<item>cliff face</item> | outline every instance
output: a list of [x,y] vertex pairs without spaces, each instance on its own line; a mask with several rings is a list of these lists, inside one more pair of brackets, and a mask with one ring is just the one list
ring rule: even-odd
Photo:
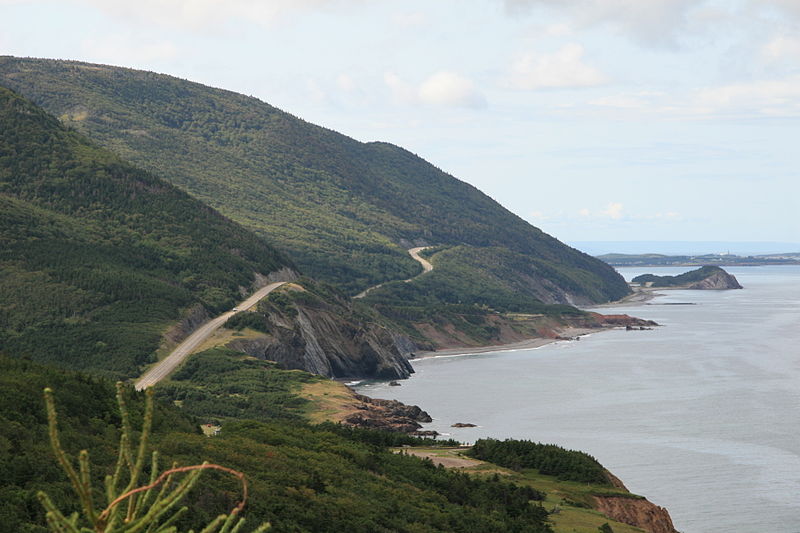
[[714,273],[706,278],[690,284],[686,287],[687,289],[702,290],[715,290],[738,289],[742,289],[743,288],[735,277],[721,269],[720,271]]
[[[298,369],[333,378],[366,378],[399,379],[408,377],[414,371],[406,358],[409,353],[418,349],[417,345],[410,339],[368,321],[353,310],[348,299],[328,294],[323,297],[294,284],[258,304],[258,313],[242,313],[249,322],[243,325],[262,331],[263,335],[245,340],[236,340],[228,344],[229,348],[257,357],[274,361],[288,369]],[[240,324],[232,320],[227,327],[238,328]]]
[[610,518],[642,529],[649,533],[678,533],[675,529],[668,511],[664,508],[656,505],[643,498],[637,498],[614,496],[594,496],[597,505],[596,509]]

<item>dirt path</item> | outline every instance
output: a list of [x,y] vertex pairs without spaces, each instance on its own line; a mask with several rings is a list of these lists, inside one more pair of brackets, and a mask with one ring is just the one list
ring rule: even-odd
[[[421,264],[423,268],[423,272],[411,278],[403,280],[402,281],[406,283],[410,282],[420,276],[433,270],[433,265],[428,261],[419,255],[420,252],[428,248],[428,246],[418,247],[409,249],[408,252],[412,258]],[[365,290],[353,297],[355,299],[359,299],[365,297],[370,292],[389,282],[385,282],[371,287]]]
[[403,448],[394,451],[397,453],[404,453],[408,455],[413,455],[417,457],[430,459],[436,465],[441,465],[446,468],[472,468],[485,464],[485,462],[463,456],[462,453],[468,448],[438,448],[434,449],[418,448]]
[[232,310],[226,312],[203,324],[173,350],[168,356],[148,370],[135,384],[136,390],[143,390],[156,384],[174,371],[182,362],[232,316],[238,312],[250,309],[271,292],[287,282],[276,282],[261,288]]

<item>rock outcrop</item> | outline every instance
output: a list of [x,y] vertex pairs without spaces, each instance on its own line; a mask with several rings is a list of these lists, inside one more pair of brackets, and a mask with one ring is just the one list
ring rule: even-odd
[[596,509],[600,512],[613,519],[623,523],[638,527],[649,533],[678,533],[675,529],[668,511],[664,508],[656,505],[643,498],[624,496],[594,496],[596,503]]
[[699,290],[716,290],[739,289],[743,288],[735,277],[724,270],[720,269],[720,271],[713,274],[702,280],[692,283],[686,287],[686,289]]
[[274,361],[288,369],[297,369],[332,378],[359,378],[400,379],[408,377],[414,371],[408,360],[409,351],[419,349],[410,339],[368,321],[353,311],[349,299],[327,295],[323,298],[295,284],[260,303],[256,319],[262,322],[261,330],[265,332],[260,337],[236,340],[228,344],[229,348],[257,357]]
[[362,395],[356,394],[355,399],[361,402],[355,406],[359,410],[343,419],[343,423],[352,426],[408,433],[415,433],[422,428],[421,423],[431,423],[432,419],[427,413],[417,406],[404,404],[396,400],[375,399]]
[[185,314],[183,318],[163,335],[163,340],[172,345],[175,345],[181,342],[193,332],[199,326],[211,318],[207,310],[201,304],[196,304],[190,308]]
[[651,274],[646,274],[635,277],[631,281],[643,287],[700,290],[716,290],[739,289],[743,288],[735,277],[718,266],[705,266],[676,276],[658,276]]

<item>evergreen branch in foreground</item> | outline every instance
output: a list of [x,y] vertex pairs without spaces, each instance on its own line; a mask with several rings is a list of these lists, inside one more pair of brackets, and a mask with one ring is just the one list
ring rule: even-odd
[[[244,524],[244,519],[238,516],[246,504],[248,493],[247,481],[243,473],[217,464],[208,463],[179,467],[175,465],[158,475],[158,451],[152,451],[149,484],[139,486],[139,480],[143,472],[153,416],[153,388],[147,390],[143,425],[135,455],[129,415],[124,396],[124,385],[117,382],[117,400],[122,420],[118,458],[114,473],[105,477],[106,508],[98,512],[94,500],[90,471],[89,453],[85,449],[79,453],[77,471],[61,444],[57,425],[58,421],[52,389],[46,387],[44,394],[51,445],[57,460],[66,474],[79,500],[84,515],[75,512],[67,518],[54,504],[47,494],[40,491],[37,496],[45,509],[48,528],[55,533],[178,533],[175,521],[187,511],[187,506],[173,510],[195,485],[204,470],[212,469],[222,471],[239,478],[242,484],[242,499],[229,514],[219,516],[203,528],[200,533],[238,533]],[[262,533],[271,526],[265,522],[252,533]]]

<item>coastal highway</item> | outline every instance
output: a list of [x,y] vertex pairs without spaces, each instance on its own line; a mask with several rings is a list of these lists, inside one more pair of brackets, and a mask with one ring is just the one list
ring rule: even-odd
[[[433,270],[433,265],[428,261],[420,256],[419,253],[429,247],[417,247],[408,250],[408,252],[412,258],[421,264],[423,268],[423,272],[420,274],[418,276]],[[410,278],[412,279],[405,280],[405,282],[409,282],[415,278]]]
[[[419,253],[429,247],[425,246],[426,247],[417,247],[409,249],[408,252],[412,258],[421,264],[423,268],[423,272],[411,278],[402,281],[407,283],[412,281],[418,277],[433,270],[433,265],[428,261],[420,256]],[[370,287],[352,298],[359,299],[365,297],[369,292],[380,287],[386,283],[383,283]]]
[[195,350],[232,316],[238,312],[250,309],[271,292],[287,282],[277,282],[264,286],[232,310],[224,313],[203,324],[181,343],[165,358],[147,371],[135,384],[136,390],[143,390],[156,384],[171,373]]

